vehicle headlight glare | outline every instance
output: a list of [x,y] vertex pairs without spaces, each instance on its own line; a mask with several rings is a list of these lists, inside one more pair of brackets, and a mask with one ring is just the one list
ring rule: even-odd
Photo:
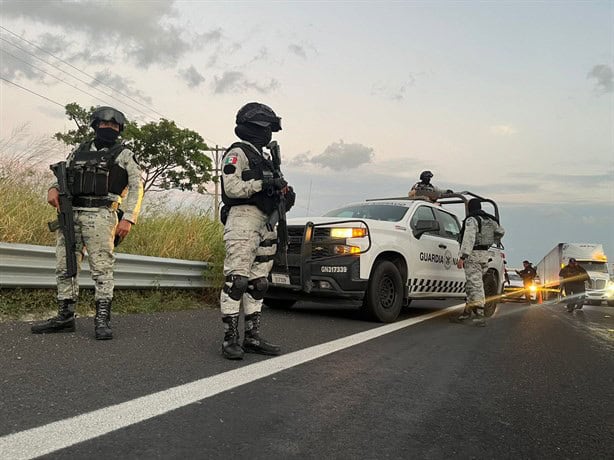
[[531,285],[529,288],[529,289],[531,292],[535,292],[537,291],[537,287],[535,285]]
[[358,228],[345,227],[341,228],[331,228],[331,238],[356,238],[365,237],[367,234],[367,228]]

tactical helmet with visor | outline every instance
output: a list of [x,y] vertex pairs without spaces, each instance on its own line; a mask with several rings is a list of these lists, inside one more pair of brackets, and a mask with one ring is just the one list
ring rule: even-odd
[[277,116],[271,108],[264,104],[252,102],[243,106],[238,112],[236,118],[236,125],[247,124],[249,123],[257,125],[265,128],[269,127],[273,133],[281,130],[281,118]]
[[95,129],[100,121],[114,122],[118,124],[120,128],[120,132],[123,131],[126,119],[123,113],[114,108],[106,106],[102,106],[95,109],[92,113],[90,117],[90,127]]
[[433,177],[433,173],[432,172],[427,170],[428,171],[423,171],[420,175],[420,180],[424,181],[428,181],[429,180]]

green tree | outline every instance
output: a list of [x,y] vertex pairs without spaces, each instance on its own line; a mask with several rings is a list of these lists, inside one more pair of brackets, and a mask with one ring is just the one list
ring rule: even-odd
[[[144,190],[166,190],[176,188],[182,190],[193,190],[203,193],[202,184],[211,180],[212,161],[205,153],[207,146],[203,139],[197,132],[177,127],[174,121],[161,119],[157,122],[152,122],[139,127],[137,123],[128,122],[121,136],[122,140],[127,141],[131,150],[135,153],[144,174]],[[58,140],[75,147],[84,141],[92,138],[93,134],[89,126],[90,115],[96,107],[86,109],[75,103],[66,104],[66,113],[69,119],[75,121],[77,128],[63,133],[58,132],[53,136]]]

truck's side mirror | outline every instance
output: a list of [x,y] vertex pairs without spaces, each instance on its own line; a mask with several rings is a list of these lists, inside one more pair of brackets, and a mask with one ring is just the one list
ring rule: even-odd
[[439,222],[434,220],[418,220],[413,231],[414,236],[418,239],[425,233],[434,232],[438,232],[440,229]]

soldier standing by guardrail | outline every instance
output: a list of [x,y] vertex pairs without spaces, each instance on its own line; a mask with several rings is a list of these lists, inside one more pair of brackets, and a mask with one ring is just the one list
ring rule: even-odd
[[[51,166],[57,180],[48,191],[47,202],[58,210],[58,223],[50,223],[50,229],[57,229],[56,260],[56,270],[58,309],[57,315],[41,323],[33,325],[31,329],[33,333],[73,332],[75,328],[75,308],[79,292],[77,277],[84,249],[87,248],[92,277],[95,284],[96,315],[94,320],[95,326],[95,338],[99,340],[113,339],[110,322],[113,293],[114,240],[121,240],[128,234],[138,218],[143,194],[141,171],[132,151],[116,141],[126,122],[123,112],[110,107],[99,107],[91,114],[90,125],[95,130],[95,138],[82,143],[65,161]],[[118,206],[122,198],[127,198],[122,203],[124,213],[120,212]],[[118,221],[118,211],[122,214]]]
[[[268,278],[277,249],[278,239],[274,224],[279,222],[278,232],[285,223],[285,213],[294,203],[294,192],[282,176],[278,162],[262,150],[268,145],[274,154],[277,146],[271,142],[272,133],[281,130],[281,120],[270,107],[259,103],[248,103],[237,112],[235,133],[242,140],[231,145],[223,157],[222,182],[222,196],[224,204],[221,219],[225,226],[224,235],[226,254],[224,265],[225,282],[220,299],[222,318],[225,332],[222,348],[223,356],[229,359],[242,359],[245,352],[273,355],[281,354],[281,347],[268,342],[260,336],[261,309],[264,295],[268,287]],[[239,344],[238,324],[241,304],[245,314],[245,332],[243,344]]]

